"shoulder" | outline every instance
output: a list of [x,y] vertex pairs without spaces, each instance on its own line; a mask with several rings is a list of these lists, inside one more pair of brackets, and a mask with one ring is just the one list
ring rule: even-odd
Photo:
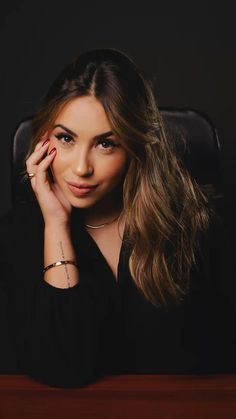
[[0,222],[2,223],[5,221],[15,220],[19,220],[23,218],[28,218],[30,215],[35,218],[36,216],[39,220],[42,216],[40,208],[38,204],[31,202],[28,203],[24,203],[20,204],[14,207],[11,207],[4,212],[0,215]]
[[216,212],[212,212],[210,216],[209,222],[207,227],[204,231],[200,233],[199,240],[199,251],[202,257],[207,255],[205,254],[216,254],[217,252],[221,253],[224,248],[228,246],[228,241],[227,232],[222,219]]
[[43,225],[43,219],[40,208],[34,203],[27,204],[23,204],[16,207],[12,207],[3,213],[0,217],[0,236],[1,242],[6,242],[15,240],[19,235],[23,239],[27,237],[28,234],[37,234],[41,229]]

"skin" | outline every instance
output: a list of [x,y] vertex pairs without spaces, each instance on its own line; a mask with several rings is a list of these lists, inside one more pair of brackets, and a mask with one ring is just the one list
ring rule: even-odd
[[[128,166],[129,158],[126,151],[122,146],[118,138],[113,134],[103,139],[94,137],[112,130],[102,105],[97,99],[92,96],[86,96],[73,99],[72,101],[65,105],[55,121],[53,130],[49,134],[48,154],[55,146],[56,150],[55,155],[50,165],[54,180],[66,198],[73,207],[84,209],[86,223],[90,223],[95,225],[111,219],[120,213],[122,206],[122,186]],[[80,197],[74,195],[68,187],[67,182],[86,183],[93,185],[98,185],[96,189],[91,192],[87,195]],[[60,124],[71,131],[76,135],[71,135],[63,128],[55,126]],[[116,148],[108,143],[112,140],[117,146]]]

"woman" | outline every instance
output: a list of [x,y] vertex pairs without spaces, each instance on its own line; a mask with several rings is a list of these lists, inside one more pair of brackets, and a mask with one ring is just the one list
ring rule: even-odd
[[[3,289],[8,297],[9,325],[15,356],[16,369],[50,385],[69,387],[84,385],[105,374],[134,373],[194,373],[226,370],[233,365],[224,358],[222,339],[228,339],[225,324],[217,310],[218,296],[223,303],[224,297],[217,287],[216,277],[219,273],[219,266],[210,262],[212,257],[219,257],[217,248],[210,248],[218,232],[210,221],[211,212],[205,195],[183,167],[172,142],[166,137],[164,126],[158,111],[151,86],[127,55],[115,49],[97,49],[80,54],[58,77],[52,85],[33,121],[33,138],[26,159],[26,177],[31,184],[36,204],[25,206],[16,214],[6,216],[2,223],[3,236],[9,236],[10,255],[15,254],[16,264],[14,268],[5,262],[6,274],[11,280],[3,281]],[[21,254],[22,238],[25,237],[25,247]],[[13,226],[13,233],[9,235],[9,226]],[[6,262],[8,252],[3,245]],[[230,355],[227,347],[226,353],[229,360]]]

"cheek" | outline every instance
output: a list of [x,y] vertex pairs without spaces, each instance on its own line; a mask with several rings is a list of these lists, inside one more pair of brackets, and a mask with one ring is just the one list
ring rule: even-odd
[[67,166],[67,164],[65,158],[63,158],[58,149],[57,147],[57,153],[53,160],[52,164],[51,162],[51,167],[53,170],[55,174],[59,174],[65,170]]
[[126,158],[123,156],[118,156],[120,157],[109,163],[109,166],[106,167],[106,170],[103,171],[106,172],[106,176],[110,179],[117,179],[122,177],[126,171],[127,169],[127,158]]

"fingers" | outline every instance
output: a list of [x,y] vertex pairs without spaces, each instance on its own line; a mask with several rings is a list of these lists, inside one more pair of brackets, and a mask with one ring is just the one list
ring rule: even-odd
[[48,131],[47,131],[41,136],[41,140],[36,144],[35,149],[36,150],[41,147],[44,142],[48,139]]
[[37,144],[34,151],[27,160],[26,165],[27,165],[27,169],[28,171],[28,166],[31,167],[37,164],[41,158],[42,158],[45,153],[47,149],[49,144],[49,139],[43,146],[44,140],[43,140],[38,143]]
[[47,170],[56,154],[56,149],[54,148],[49,152],[52,154],[48,154],[40,163],[37,167],[37,179],[40,183],[43,182],[48,181],[47,174]]
[[50,154],[48,154],[43,158],[48,149],[49,143],[49,139],[46,143],[47,137],[46,133],[42,136],[42,140],[37,143],[35,147],[34,151],[26,161],[27,172],[36,174],[31,179],[31,184],[34,188],[36,184],[36,179],[39,185],[48,182],[47,170],[56,154],[56,150],[55,148],[50,151]]

